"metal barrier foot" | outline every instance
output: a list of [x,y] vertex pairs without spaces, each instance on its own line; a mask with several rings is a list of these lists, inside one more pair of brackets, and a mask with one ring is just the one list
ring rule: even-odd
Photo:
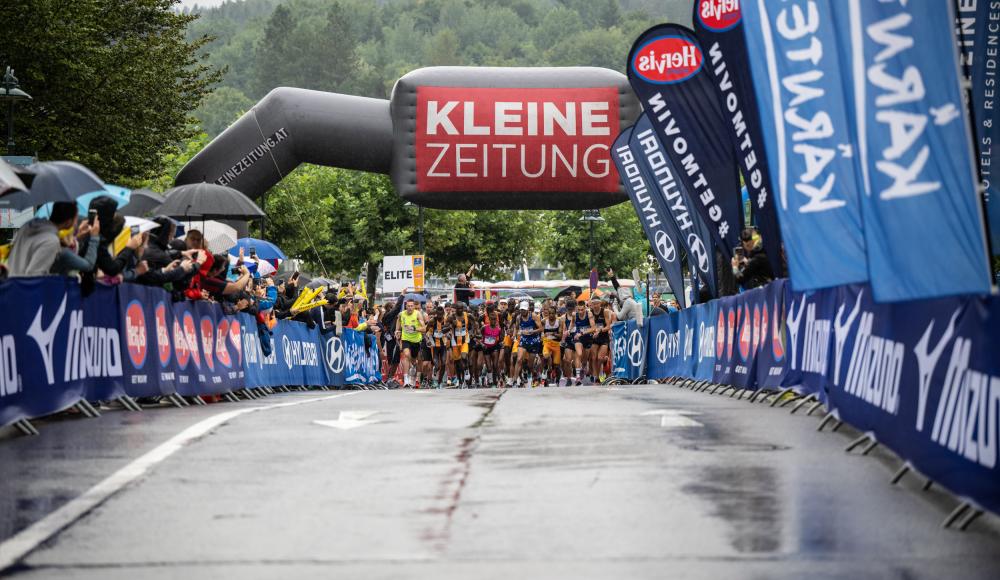
[[21,432],[21,433],[28,436],[35,435],[39,435],[39,432],[29,420],[25,419],[21,419],[12,424]]
[[862,444],[873,439],[867,434],[865,434],[850,443],[845,450],[845,452],[850,453],[854,449]]
[[822,420],[816,431],[822,431],[829,422],[837,420],[832,413],[828,413]]
[[969,514],[963,521],[959,523],[958,528],[959,530],[964,531],[977,519],[984,514],[984,511],[979,509],[973,509]]
[[817,398],[815,394],[811,394],[805,397],[804,397],[791,409],[790,414],[794,414],[802,407],[807,403]]
[[942,523],[941,527],[944,529],[950,528],[971,506],[968,502],[963,502],[956,507]]
[[897,485],[903,478],[911,469],[910,465],[908,463],[904,463],[894,475],[890,481],[891,485]]
[[816,410],[822,406],[822,402],[817,400],[817,402],[813,405],[810,408],[806,414],[806,416],[811,416],[815,410]]

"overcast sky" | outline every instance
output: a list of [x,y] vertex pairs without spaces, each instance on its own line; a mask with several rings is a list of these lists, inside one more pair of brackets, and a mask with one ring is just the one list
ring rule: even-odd
[[188,8],[192,7],[196,5],[203,7],[210,7],[215,6],[221,4],[224,0],[182,0],[180,4],[181,7]]

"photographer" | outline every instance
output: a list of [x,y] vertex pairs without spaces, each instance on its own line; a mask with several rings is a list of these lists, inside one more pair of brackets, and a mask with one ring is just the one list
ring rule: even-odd
[[634,319],[640,327],[643,325],[643,310],[641,305],[632,297],[632,293],[628,289],[621,286],[615,275],[613,270],[609,267],[607,273],[616,292],[615,300],[620,304],[613,309],[615,316],[617,320],[630,320]]
[[772,281],[774,277],[770,264],[762,246],[760,238],[753,229],[748,228],[743,230],[740,237],[741,245],[735,249],[732,261],[732,270],[737,283],[747,290],[762,286]]

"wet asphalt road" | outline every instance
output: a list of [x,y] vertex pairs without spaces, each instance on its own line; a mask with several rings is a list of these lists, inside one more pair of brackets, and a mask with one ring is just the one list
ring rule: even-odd
[[[921,481],[912,475],[896,488],[887,483],[899,460],[878,449],[869,457],[843,453],[852,432],[816,433],[817,418],[668,386],[510,390],[364,392],[241,415],[187,445],[45,543],[7,573],[14,578],[401,578],[1000,578],[1000,532],[996,517],[981,518],[964,534],[938,528],[956,500],[941,492],[919,492]],[[0,541],[7,539],[184,429],[223,411],[321,397],[320,393],[293,393],[251,402],[129,413],[108,411],[99,420],[67,419],[41,424],[42,436],[0,439]],[[346,429],[316,423],[329,420]]]

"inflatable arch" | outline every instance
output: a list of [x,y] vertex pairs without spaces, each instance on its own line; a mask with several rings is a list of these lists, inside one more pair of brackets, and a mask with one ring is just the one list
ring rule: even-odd
[[175,183],[214,182],[235,188],[257,199],[302,162],[389,174],[399,196],[421,206],[446,209],[583,209],[605,207],[628,200],[610,158],[610,147],[621,128],[631,125],[641,112],[625,76],[607,69],[586,67],[554,68],[433,67],[414,70],[397,81],[389,101],[293,88],[276,88],[209,144],[178,173]]

